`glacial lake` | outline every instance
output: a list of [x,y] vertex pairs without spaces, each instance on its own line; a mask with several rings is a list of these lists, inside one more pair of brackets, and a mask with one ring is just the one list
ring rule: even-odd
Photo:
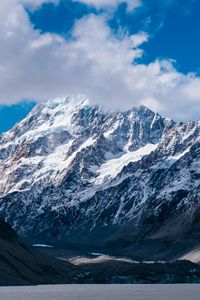
[[181,285],[177,284],[171,285],[172,284],[168,285],[62,285],[52,286],[54,285],[47,286],[25,287],[0,287],[0,300],[83,300],[152,300],[200,300],[200,285],[196,284],[192,285],[188,284]]

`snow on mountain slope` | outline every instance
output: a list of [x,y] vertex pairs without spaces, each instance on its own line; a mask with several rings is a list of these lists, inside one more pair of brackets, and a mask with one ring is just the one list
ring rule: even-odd
[[95,178],[94,183],[97,184],[101,184],[106,180],[110,178],[115,178],[121,171],[121,170],[131,162],[135,162],[141,160],[142,157],[149,154],[153,151],[155,150],[158,145],[158,144],[148,144],[135,151],[129,151],[117,158],[114,158],[107,161],[103,164],[101,166],[99,170],[97,171],[98,177]]
[[[89,100],[81,96],[64,99],[59,99],[39,105],[31,112],[27,118],[17,125],[9,132],[1,136],[0,145],[0,157],[2,162],[0,170],[4,175],[0,180],[0,195],[6,194],[11,192],[29,189],[36,181],[45,186],[50,184],[56,184],[59,179],[67,173],[67,169],[75,162],[78,155],[86,148],[90,146],[97,140],[96,146],[105,136],[102,147],[101,157],[99,163],[106,162],[106,158],[107,152],[115,156],[125,154],[124,159],[126,159],[126,152],[137,149],[145,144],[157,142],[161,133],[164,128],[164,119],[156,117],[160,128],[158,136],[153,137],[154,131],[150,132],[150,127],[154,126],[155,120],[155,114],[144,107],[139,109],[135,109],[132,111],[118,114],[104,113],[100,107],[89,107]],[[147,114],[148,119],[143,120]],[[102,165],[92,166],[98,168]],[[107,151],[103,148],[107,145]],[[136,115],[135,119],[132,118]]]
[[37,243],[76,243],[97,245],[120,239],[124,239],[130,241],[147,238],[166,239],[174,239],[191,228],[198,215],[199,205],[198,197],[200,182],[200,122],[175,123],[171,120],[164,118],[143,106],[124,112],[108,112],[97,106],[91,106],[88,99],[82,96],[57,99],[39,105],[20,123],[0,137],[0,173],[4,175],[0,177],[0,216],[11,223],[23,236]]

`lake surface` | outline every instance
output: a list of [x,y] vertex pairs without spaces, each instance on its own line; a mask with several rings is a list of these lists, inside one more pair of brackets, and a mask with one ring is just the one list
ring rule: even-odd
[[67,285],[27,287],[0,287],[0,300],[83,300],[152,300],[200,300],[200,284],[191,285],[189,284],[179,285],[176,284],[172,285]]

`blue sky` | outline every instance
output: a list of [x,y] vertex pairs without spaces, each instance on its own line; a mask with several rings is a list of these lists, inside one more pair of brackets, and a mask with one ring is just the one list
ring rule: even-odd
[[[142,30],[148,32],[151,36],[150,40],[142,47],[145,51],[145,55],[140,62],[149,63],[160,57],[163,58],[170,58],[176,60],[178,69],[184,73],[191,72],[200,72],[200,35],[199,31],[200,25],[200,1],[191,1],[179,0],[175,1],[155,0],[147,0],[143,2],[143,6],[139,7],[134,13],[127,14],[125,3],[118,6],[114,14],[109,21],[111,27],[114,31],[120,27],[126,28],[132,34]],[[85,5],[81,3],[68,1],[62,1],[59,5],[45,4],[36,11],[29,11],[30,18],[35,27],[43,32],[49,32],[58,33],[65,36],[70,33],[75,21],[92,12],[99,15],[99,11]]]
[[55,97],[76,93],[83,93],[89,96],[95,104],[105,105],[109,102],[108,108],[127,109],[131,106],[144,104],[161,113],[176,119],[200,119],[200,29],[200,0],[128,0],[124,1],[116,0],[20,0],[18,4],[17,0],[1,0],[0,11],[8,21],[9,27],[0,22],[0,32],[6,33],[6,37],[0,41],[3,49],[0,53],[0,120],[0,132],[6,131],[23,118],[32,108],[36,102]]
[[21,121],[32,109],[35,105],[37,103],[29,101],[28,102],[24,101],[22,101],[17,104],[9,105],[4,105],[0,106],[0,130],[1,132],[5,132],[11,128],[15,123]]

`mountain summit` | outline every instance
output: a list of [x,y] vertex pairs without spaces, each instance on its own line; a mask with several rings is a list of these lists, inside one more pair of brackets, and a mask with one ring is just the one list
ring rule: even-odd
[[50,242],[57,245],[76,244],[89,247],[100,247],[121,253],[119,249],[131,256],[141,258],[165,258],[173,256],[178,246],[183,253],[188,246],[185,242],[186,236],[191,240],[190,247],[195,247],[200,241],[199,230],[200,128],[200,122],[177,123],[158,114],[143,106],[123,112],[105,112],[101,107],[91,106],[87,98],[80,96],[58,99],[36,106],[30,114],[20,123],[0,137],[0,171],[2,175],[0,179],[0,217],[8,221],[25,238],[33,242]]

